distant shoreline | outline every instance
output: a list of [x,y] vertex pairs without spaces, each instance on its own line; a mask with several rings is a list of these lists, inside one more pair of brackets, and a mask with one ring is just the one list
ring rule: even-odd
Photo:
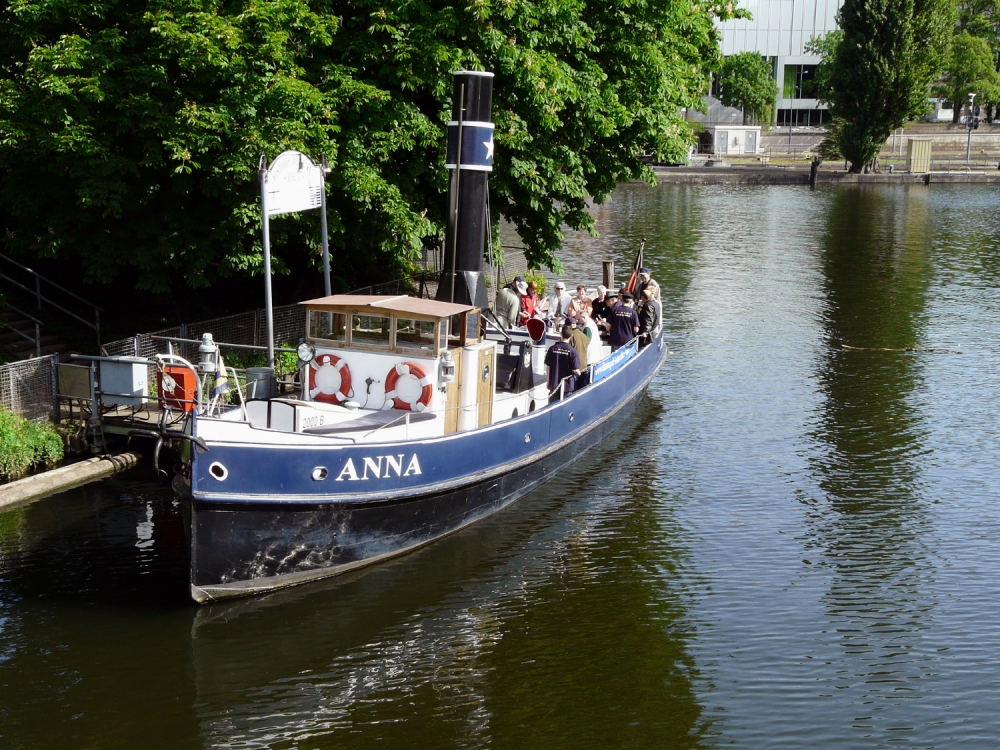
[[[800,167],[653,167],[659,183],[688,184],[730,184],[753,185],[786,184],[810,185],[810,169],[806,166]],[[817,174],[817,184],[1000,184],[1000,171],[941,172],[919,173],[900,172],[871,174],[850,174],[842,170],[834,171],[821,169]]]

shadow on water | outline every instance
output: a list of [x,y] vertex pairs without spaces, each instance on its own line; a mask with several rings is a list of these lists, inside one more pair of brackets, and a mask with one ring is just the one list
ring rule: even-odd
[[665,571],[674,567],[681,548],[672,531],[666,534],[659,502],[637,463],[604,456],[597,476],[578,467],[501,514],[415,554],[355,576],[252,601],[217,604],[199,611],[193,627],[192,650],[202,736],[209,746],[230,742],[245,746],[363,747],[379,746],[612,747],[697,747],[704,722],[693,692],[683,599],[669,591]]
[[931,272],[926,257],[929,227],[926,190],[837,190],[830,205],[822,266],[826,301],[823,321],[829,344],[819,363],[818,380],[824,400],[819,408],[814,436],[818,446],[811,463],[823,496],[808,513],[806,548],[816,550],[832,575],[824,603],[838,633],[845,666],[834,679],[837,688],[849,691],[857,710],[853,726],[859,735],[902,741],[914,727],[912,713],[903,723],[896,720],[902,700],[920,695],[919,679],[926,671],[919,653],[921,632],[931,627],[932,607],[921,591],[934,571],[925,539],[932,526],[921,491],[921,457],[926,453],[921,416],[914,404],[914,391],[921,386],[922,357],[935,356],[903,351],[920,345]]
[[[670,574],[684,554],[683,533],[671,525],[649,481],[630,440],[614,440],[587,466],[579,464],[556,481],[491,519],[411,555],[355,574],[256,598],[198,608],[186,601],[187,566],[180,509],[165,488],[140,482],[110,482],[72,491],[0,518],[0,745],[16,747],[293,747],[440,746],[481,747],[696,747],[706,723],[694,694],[684,597],[673,591]],[[642,419],[660,419],[660,407],[647,398]]]
[[168,489],[142,481],[115,481],[79,488],[0,516],[0,747],[141,747],[158,745],[159,738],[150,739],[151,726],[168,727],[178,747],[198,743],[189,711],[194,695],[185,671],[186,633],[176,626],[189,620],[193,609],[186,595],[187,560],[180,514]]

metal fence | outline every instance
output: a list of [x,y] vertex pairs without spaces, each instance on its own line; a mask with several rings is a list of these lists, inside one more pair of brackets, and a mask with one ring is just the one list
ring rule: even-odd
[[[133,356],[149,359],[168,351],[168,342],[153,337],[200,339],[203,333],[211,333],[217,343],[266,346],[266,314],[264,308],[237,314],[183,324],[106,343],[101,348],[104,356]],[[0,404],[12,411],[30,419],[58,418],[57,354],[0,366]],[[437,293],[438,277],[437,271],[430,270],[417,276],[353,290],[352,294],[393,294],[416,293],[423,297],[433,299]],[[306,312],[304,305],[292,304],[273,308],[274,346],[279,347],[286,343],[296,344],[305,332]],[[522,247],[504,246],[505,265],[486,265],[483,270],[488,280],[490,304],[494,302],[495,291],[527,268]],[[195,344],[174,344],[173,351],[189,359],[197,355]],[[150,367],[150,385],[156,375]]]
[[0,366],[0,405],[16,414],[34,421],[52,419],[57,416],[56,385],[56,366],[59,356],[55,354],[21,361]]
[[[266,319],[264,309],[184,324],[107,343],[101,348],[106,356],[137,356],[151,359],[158,353],[167,353],[168,342],[151,338],[155,336],[198,339],[205,333],[211,333],[215,342],[259,346],[266,346]],[[286,342],[297,343],[305,331],[305,309],[301,305],[293,304],[273,308],[274,346],[280,346]],[[185,356],[183,345],[175,345],[173,350]]]

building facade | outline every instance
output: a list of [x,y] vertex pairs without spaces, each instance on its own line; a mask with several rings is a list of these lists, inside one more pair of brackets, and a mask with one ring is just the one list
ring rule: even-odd
[[752,18],[731,20],[719,24],[723,54],[727,56],[748,51],[759,53],[771,62],[778,88],[775,116],[777,125],[817,125],[830,121],[828,109],[815,98],[814,76],[820,57],[806,53],[805,47],[812,38],[821,37],[837,28],[836,15],[843,0],[740,0],[740,6],[750,12]]

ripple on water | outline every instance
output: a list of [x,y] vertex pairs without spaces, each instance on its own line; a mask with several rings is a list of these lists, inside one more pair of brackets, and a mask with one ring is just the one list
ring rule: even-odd
[[111,727],[123,746],[314,747],[716,747],[990,747],[1000,731],[994,704],[1000,692],[997,550],[1000,522],[995,482],[1000,381],[1000,243],[994,228],[1000,193],[993,188],[822,189],[626,185],[595,213],[600,240],[569,233],[565,278],[595,283],[605,257],[628,269],[641,237],[662,289],[670,357],[633,422],[604,451],[496,517],[410,556],[346,578],[251,600],[194,608],[187,603],[182,515],[166,491],[144,484],[110,483],[52,498],[0,523],[0,745],[102,744]]

